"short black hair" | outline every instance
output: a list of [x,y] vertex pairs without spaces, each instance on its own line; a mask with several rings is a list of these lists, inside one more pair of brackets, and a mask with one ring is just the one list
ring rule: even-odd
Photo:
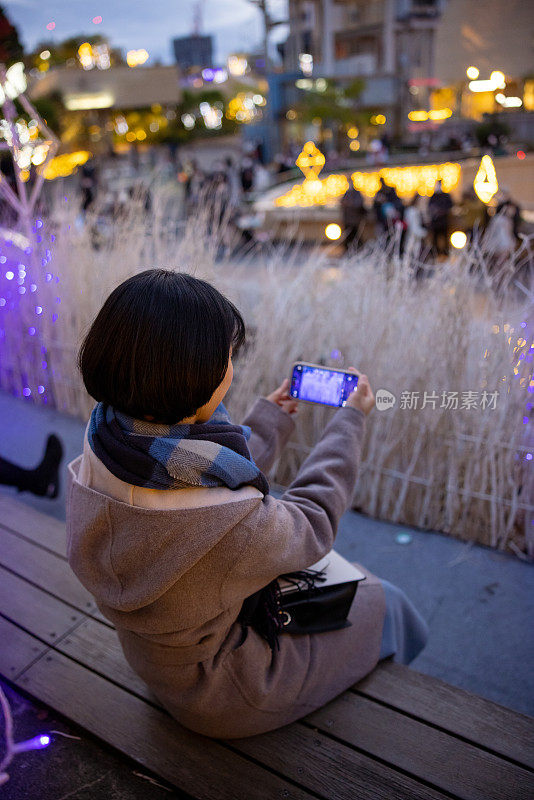
[[172,424],[192,415],[208,401],[225,376],[231,346],[234,356],[245,340],[245,326],[241,315],[235,306],[211,284],[185,273],[162,269],[149,269],[127,279],[112,291],[91,326],[79,350],[78,363],[86,389],[92,397],[136,418],[151,416],[158,422]]

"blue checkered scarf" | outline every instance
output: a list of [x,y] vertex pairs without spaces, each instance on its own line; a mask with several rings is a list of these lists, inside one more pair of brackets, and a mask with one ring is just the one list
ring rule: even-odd
[[269,491],[268,481],[253,460],[247,445],[251,430],[249,426],[232,424],[227,411],[221,402],[210,419],[203,423],[169,425],[140,420],[118,411],[111,406],[100,402],[92,411],[88,432],[88,441],[93,451],[111,473],[122,480],[137,486],[156,489],[176,489],[194,486],[212,487],[221,486],[236,489],[244,485],[253,485],[266,495]]

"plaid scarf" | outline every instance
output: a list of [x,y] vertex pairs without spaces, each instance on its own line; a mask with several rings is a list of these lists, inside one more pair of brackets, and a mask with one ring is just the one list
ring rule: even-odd
[[166,490],[197,486],[209,487],[222,486],[235,489],[247,484],[253,485],[265,494],[269,491],[267,480],[252,460],[246,443],[252,430],[247,426],[233,425],[222,402],[208,421],[203,423],[169,425],[137,419],[120,412],[108,405],[98,402],[91,415],[88,436],[89,444],[96,455],[114,475],[124,481],[141,487]]
[[[164,490],[198,486],[210,487],[223,486],[233,489],[246,485],[256,486],[264,495],[269,494],[269,485],[265,476],[253,461],[247,445],[251,430],[247,425],[233,425],[222,402],[207,422],[201,423],[168,425],[136,419],[100,402],[92,410],[88,432],[88,439],[91,449],[108,470],[119,479],[137,486]],[[273,651],[275,647],[279,649],[278,634],[282,627],[279,584],[277,579],[244,600],[238,620],[242,627],[241,645],[246,638],[248,625],[266,640]],[[300,579],[312,586],[317,572],[302,570],[278,576],[293,581]]]

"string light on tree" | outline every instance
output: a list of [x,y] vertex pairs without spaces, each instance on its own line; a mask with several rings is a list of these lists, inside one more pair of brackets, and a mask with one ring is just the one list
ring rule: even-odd
[[[0,129],[4,134],[4,144],[0,143],[0,149],[8,149],[13,160],[16,188],[15,192],[8,179],[0,172],[0,194],[8,204],[15,210],[29,240],[32,241],[31,219],[35,205],[42,188],[46,166],[55,155],[59,142],[57,138],[24,94],[26,87],[26,81],[23,63],[16,63],[7,70],[0,64],[0,102],[4,117],[0,122]],[[17,122],[18,113],[13,102],[15,98],[33,122],[32,129],[23,121]],[[30,177],[30,169],[32,165],[36,168],[32,187],[26,185]],[[44,138],[38,139],[39,133]]]
[[[48,352],[41,339],[41,327],[36,324],[34,293],[38,291],[43,269],[51,259],[50,249],[39,254],[39,246],[43,241],[42,220],[34,220],[34,210],[43,186],[46,170],[50,165],[59,143],[56,137],[24,94],[26,86],[23,65],[18,63],[7,69],[0,64],[0,99],[3,115],[0,121],[0,130],[4,134],[0,141],[0,148],[9,152],[13,164],[10,177],[0,173],[0,196],[15,213],[17,220],[13,230],[1,229],[4,246],[0,261],[9,266],[5,273],[5,280],[11,282],[2,288],[3,299],[2,314],[14,321],[8,332],[4,323],[1,341],[2,347],[2,361],[8,361],[25,343],[19,344],[22,336],[32,337],[27,346],[33,350],[37,347],[45,365]],[[40,394],[43,404],[48,402],[43,378],[39,383],[42,391],[35,386],[24,385],[26,379],[20,388],[13,388],[14,394],[28,397]],[[14,99],[31,120],[27,124],[14,104]],[[54,312],[52,322],[58,317]],[[31,298],[28,304],[24,298]]]

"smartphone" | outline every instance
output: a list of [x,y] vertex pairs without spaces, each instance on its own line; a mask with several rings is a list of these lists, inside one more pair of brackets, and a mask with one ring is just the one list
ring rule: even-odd
[[305,362],[298,362],[293,365],[291,378],[290,395],[294,398],[304,402],[315,403],[336,407],[344,406],[349,395],[357,387],[358,377],[355,373],[336,368],[331,368]]

